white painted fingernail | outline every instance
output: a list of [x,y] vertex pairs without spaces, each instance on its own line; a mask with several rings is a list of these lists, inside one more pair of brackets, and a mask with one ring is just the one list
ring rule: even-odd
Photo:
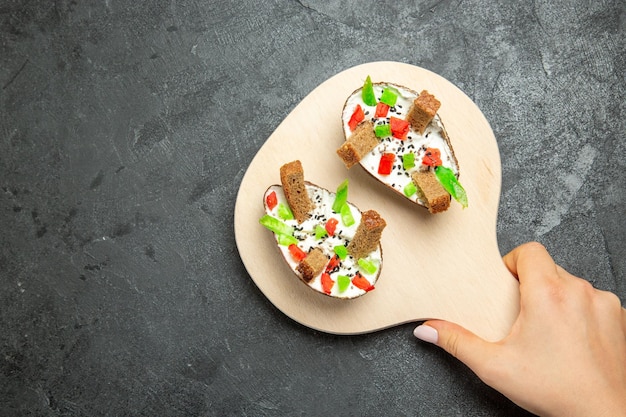
[[438,334],[437,330],[432,327],[425,325],[420,325],[414,329],[413,333],[415,337],[423,341],[431,343],[436,344],[438,340]]

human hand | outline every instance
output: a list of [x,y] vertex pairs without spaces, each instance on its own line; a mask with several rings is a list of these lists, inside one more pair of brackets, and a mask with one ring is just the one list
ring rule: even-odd
[[520,281],[520,312],[508,336],[498,342],[490,343],[454,323],[431,319],[415,329],[414,333],[417,338],[436,344],[463,362],[487,384],[499,391],[521,407],[541,416],[626,416],[626,312],[617,296],[609,292],[594,289],[590,283],[569,273],[555,263],[544,247],[537,243],[527,243],[513,250],[503,258],[507,267]]

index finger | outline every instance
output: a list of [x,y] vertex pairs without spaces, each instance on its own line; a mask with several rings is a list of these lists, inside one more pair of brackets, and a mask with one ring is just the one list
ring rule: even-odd
[[543,245],[537,242],[531,242],[518,246],[502,258],[509,271],[520,281],[533,281],[539,279],[544,281],[548,278],[552,278],[557,277],[557,267],[553,259]]

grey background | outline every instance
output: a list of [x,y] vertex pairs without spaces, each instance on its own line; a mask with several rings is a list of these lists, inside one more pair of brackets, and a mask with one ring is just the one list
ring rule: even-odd
[[477,103],[491,124],[501,149],[503,180],[497,232],[502,254],[529,239],[543,242],[562,266],[626,300],[625,210],[626,166],[626,7],[624,1],[417,1],[413,2],[248,0],[240,1],[1,1],[0,15],[0,416],[198,416],[397,415],[436,416],[523,416],[528,414],[485,385],[461,364],[437,348],[414,340],[411,324],[364,336],[338,337],[313,331],[288,319],[265,299],[242,266],[234,241],[233,212],[237,189],[251,159],[284,117],[316,86],[340,71],[368,61],[393,60],[421,66],[446,77]]

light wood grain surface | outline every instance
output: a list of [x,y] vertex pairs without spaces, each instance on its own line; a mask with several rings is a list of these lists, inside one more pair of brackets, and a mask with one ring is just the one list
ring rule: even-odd
[[[439,318],[457,322],[488,340],[498,340],[507,334],[519,310],[518,284],[502,263],[496,239],[496,223],[501,181],[500,157],[496,140],[487,121],[479,109],[462,91],[445,79],[422,68],[395,62],[373,62],[353,67],[330,78],[315,89],[291,112],[264,144],[251,163],[240,185],[235,208],[234,223],[237,246],[242,260],[252,279],[267,298],[286,315],[308,327],[333,334],[357,334],[371,332],[404,323],[430,318]],[[443,102],[439,113],[448,132],[460,166],[460,179],[468,194],[469,208],[463,209],[454,200],[448,212],[433,215],[382,185],[357,165],[348,171],[335,152],[344,140],[341,125],[341,113],[345,98],[361,85],[368,74],[374,82],[383,81],[394,82],[418,91],[426,89]],[[383,269],[374,291],[354,300],[337,300],[313,291],[297,278],[282,260],[271,233],[257,222],[264,213],[262,195],[269,185],[280,183],[279,166],[296,158],[302,161],[306,180],[332,190],[347,177],[350,181],[349,200],[362,210],[375,209],[386,219],[388,225],[383,234],[382,243],[384,258]]]

